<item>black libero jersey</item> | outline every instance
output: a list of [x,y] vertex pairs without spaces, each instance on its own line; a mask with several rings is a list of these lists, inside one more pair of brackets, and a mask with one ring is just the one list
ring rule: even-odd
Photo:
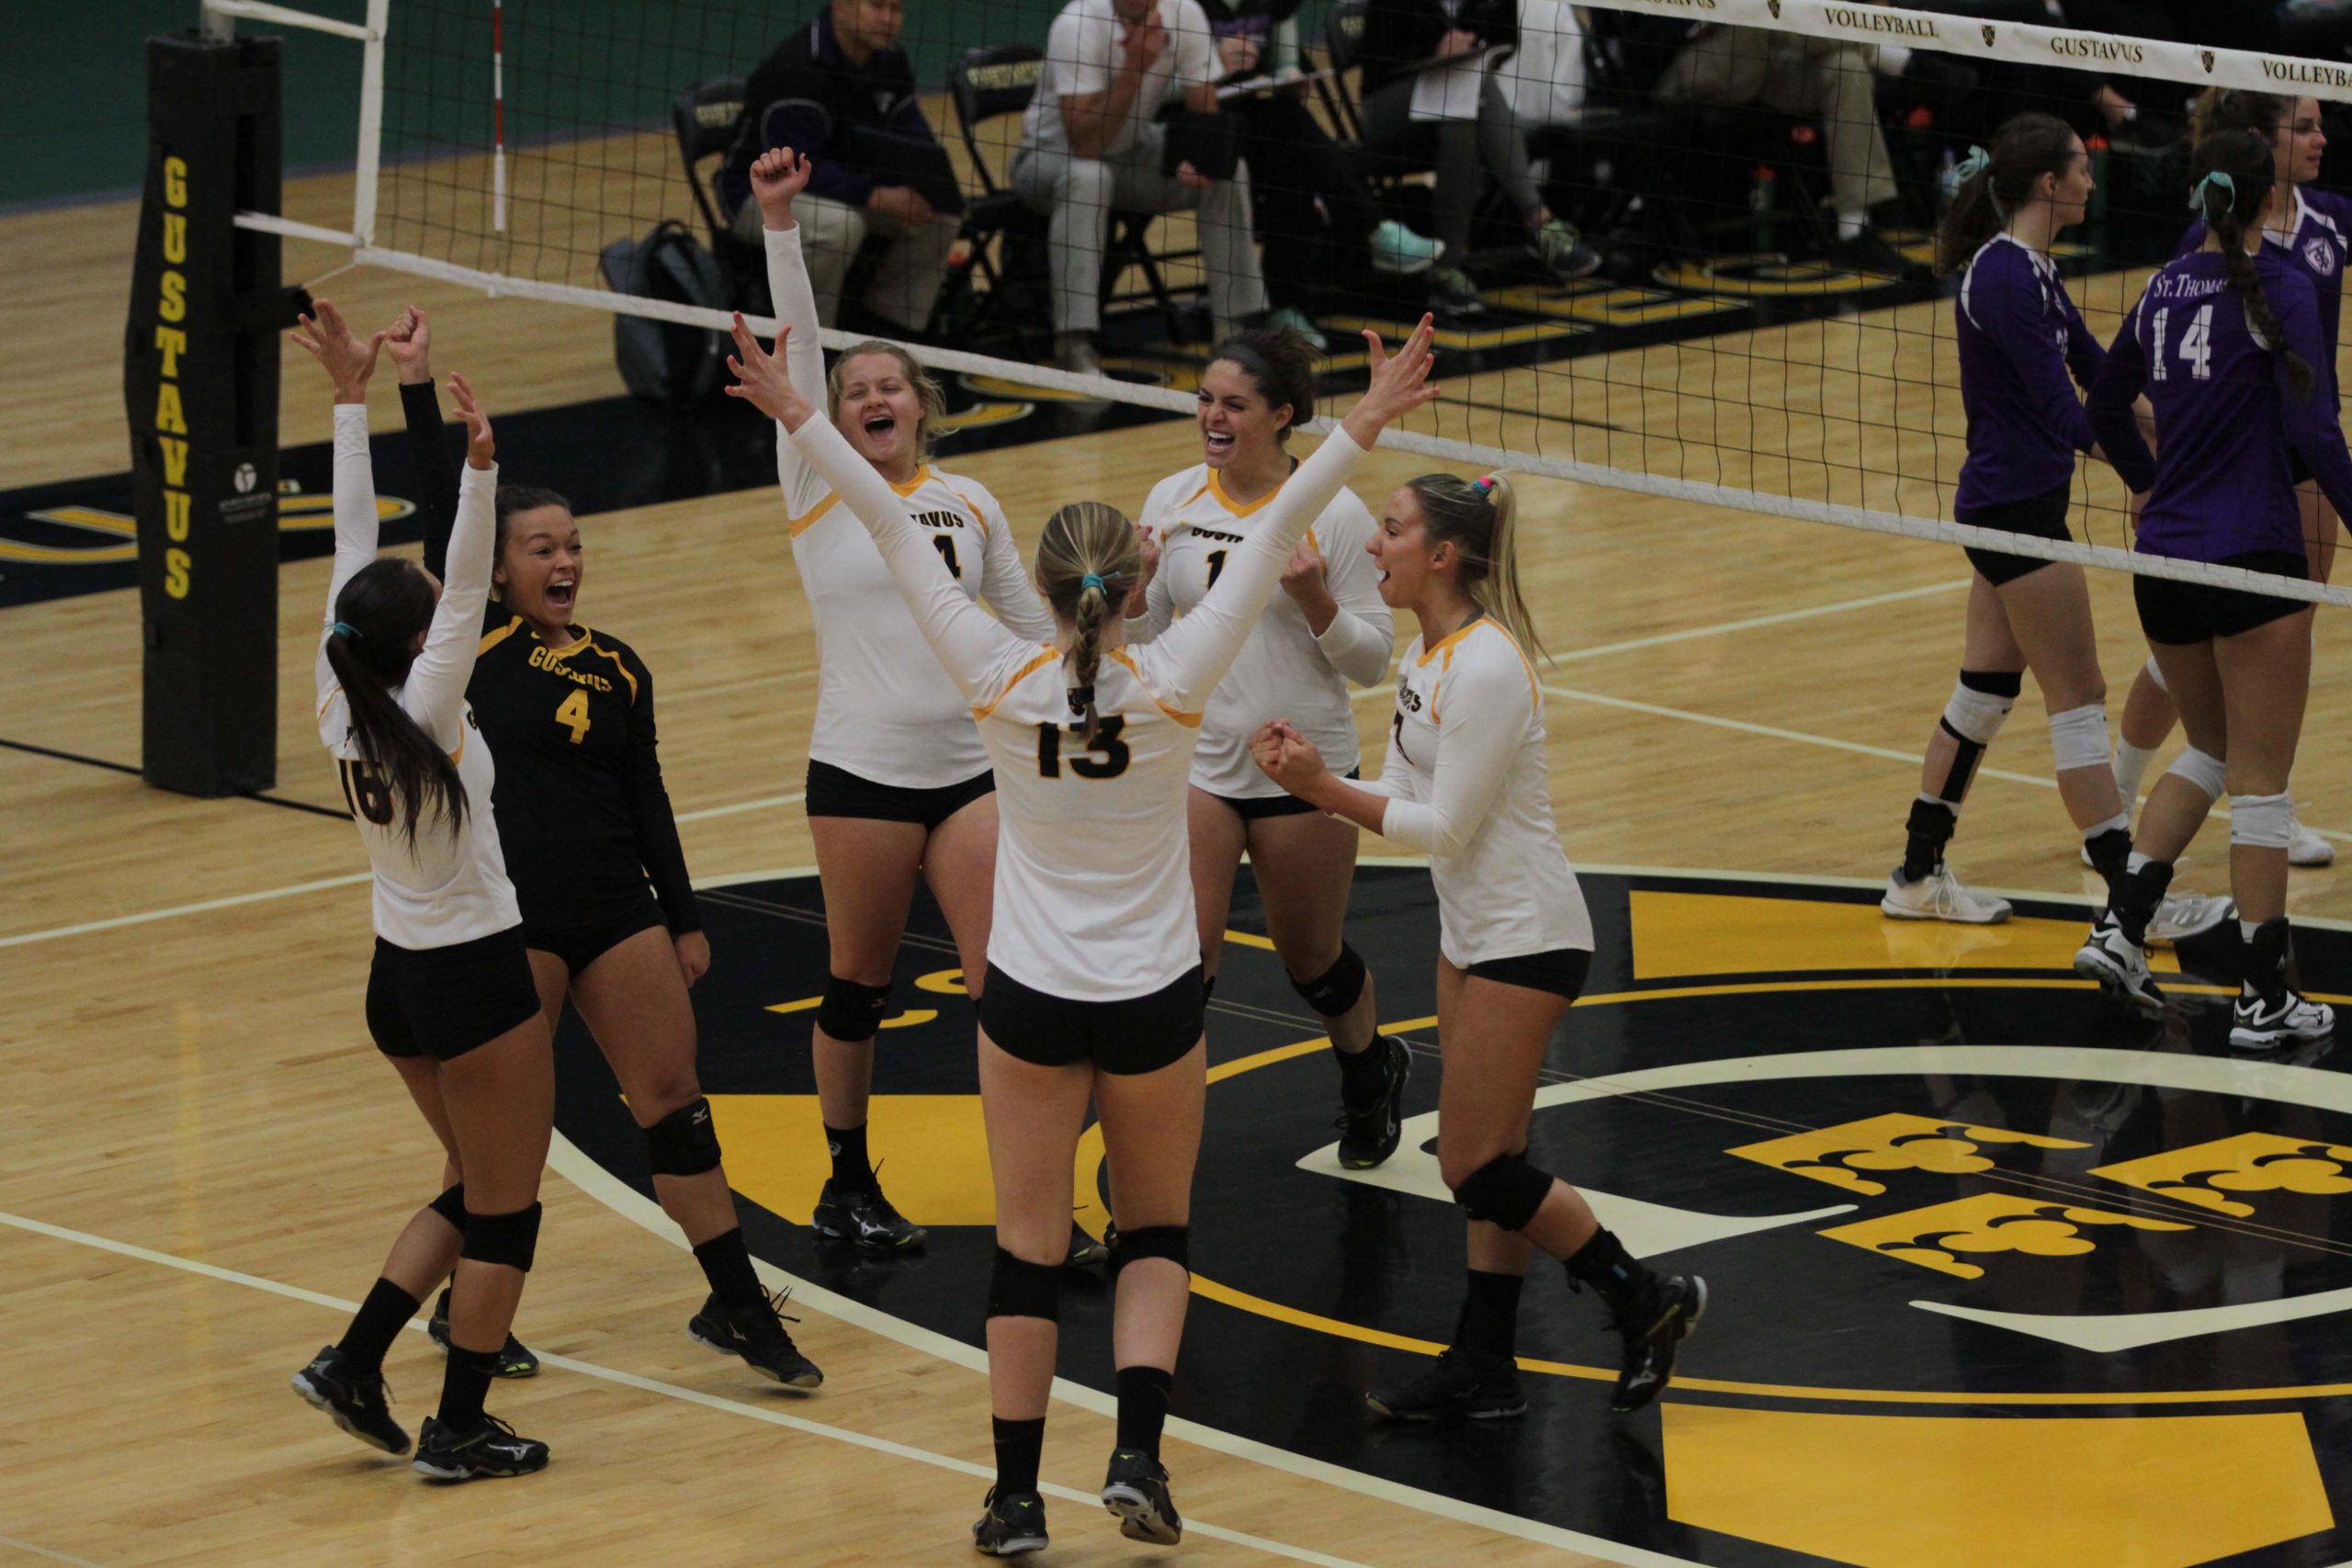
[[[697,930],[701,924],[658,756],[653,678],[638,653],[611,635],[574,624],[575,640],[556,649],[493,598],[487,606],[476,663],[467,694],[500,766],[492,806],[510,874],[527,926],[597,919],[614,901],[633,897],[650,881],[672,932]],[[419,483],[426,567],[441,576],[457,492],[458,467],[431,384],[402,384],[401,400]]]

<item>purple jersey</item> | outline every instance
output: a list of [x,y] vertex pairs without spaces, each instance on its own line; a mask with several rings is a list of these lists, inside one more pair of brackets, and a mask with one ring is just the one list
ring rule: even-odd
[[1955,498],[1955,516],[1962,521],[1984,509],[2039,497],[2070,481],[2075,471],[2075,452],[2090,450],[2096,438],[2075,386],[2091,387],[2105,360],[2049,258],[2003,233],[1981,246],[1965,271],[1956,308],[1962,392],[1967,423],[1967,449]]
[[[2347,455],[2335,400],[2315,385],[2310,397],[2297,400],[2287,384],[2285,364],[2253,336],[2241,302],[2228,291],[2224,256],[2200,252],[2174,260],[2155,275],[2124,322],[2089,400],[2090,418],[2119,474],[2134,491],[2154,490],[2140,522],[2136,547],[2152,554],[2212,562],[2256,551],[2305,552],[2300,511],[2293,489],[2289,451],[2301,457],[2340,514],[2352,500],[2352,455]],[[2308,277],[2267,244],[2254,257],[2256,274],[2290,349],[2316,368],[2328,350],[2321,333],[2317,295]],[[2160,458],[2150,459],[2132,405],[2144,389],[2154,410]]]
[[[2328,351],[2312,365],[2322,389],[2332,397],[2338,387],[2334,349],[2338,343],[2343,305],[2343,280],[2347,254],[2352,254],[2352,198],[2306,186],[2295,191],[2300,206],[2289,243],[2278,254],[2311,280],[2316,292],[2322,336]],[[2202,247],[2208,231],[2201,218],[2191,223],[2177,254],[2186,255]],[[2266,241],[2266,250],[2278,249],[2275,239]]]

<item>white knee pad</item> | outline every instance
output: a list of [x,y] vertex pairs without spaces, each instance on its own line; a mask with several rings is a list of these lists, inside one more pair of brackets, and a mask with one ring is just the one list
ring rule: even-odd
[[2231,795],[2231,843],[2284,851],[2289,847],[2293,827],[2292,804],[2288,793],[2267,795]]
[[2048,722],[2055,768],[2061,772],[2107,765],[2111,760],[2104,704],[2092,704],[2049,715]]
[[1957,737],[1984,748],[1992,744],[2017,699],[1974,690],[1961,682],[1956,685],[1943,715],[1943,721]]
[[2168,685],[2154,655],[2151,654],[2145,664],[2144,671],[2147,677],[2157,689],[2169,694]]
[[2166,770],[2167,776],[2177,776],[2202,791],[2209,801],[2220,797],[2226,788],[2226,767],[2224,761],[2188,746]]

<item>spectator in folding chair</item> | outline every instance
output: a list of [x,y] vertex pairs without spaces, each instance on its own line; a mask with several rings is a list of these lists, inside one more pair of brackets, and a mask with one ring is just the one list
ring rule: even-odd
[[1164,212],[1195,208],[1217,342],[1267,310],[1266,292],[1251,230],[1249,170],[1237,163],[1228,178],[1217,178],[1170,151],[1170,127],[1155,119],[1164,109],[1179,106],[1201,116],[1217,112],[1216,80],[1223,74],[1210,26],[1197,0],[1069,0],[1050,27],[1044,68],[1011,169],[1012,186],[1032,209],[1048,216],[1057,363],[1067,371],[1098,373],[1102,263],[1112,211]]
[[1511,70],[1508,53],[1520,40],[1516,0],[1369,0],[1360,59],[1364,76],[1361,114],[1365,148],[1372,154],[1436,167],[1435,225],[1445,260],[1430,273],[1429,308],[1444,321],[1480,314],[1485,307],[1466,268],[1477,209],[1490,175],[1526,227],[1528,250],[1550,277],[1563,282],[1592,274],[1602,263],[1572,226],[1554,215],[1544,203],[1531,165],[1528,141],[1498,74]]
[[1759,104],[1776,112],[1816,118],[1822,123],[1838,231],[1827,259],[1852,270],[1897,277],[1925,277],[1927,269],[1893,250],[1871,227],[1871,210],[1899,195],[1875,103],[1875,76],[1881,62],[1881,49],[1778,30],[1703,24],[1668,63],[1655,91],[1659,101],[1729,107]]
[[[741,132],[718,178],[718,193],[740,236],[755,248],[763,243],[763,217],[751,195],[750,165],[760,151],[787,145],[813,160],[816,175],[794,208],[804,234],[803,250],[822,324],[837,325],[845,278],[870,233],[889,241],[862,302],[872,319],[852,326],[889,337],[920,338],[930,320],[959,229],[956,212],[940,209],[950,190],[925,191],[865,162],[879,150],[872,136],[892,139],[911,163],[939,145],[920,107],[910,57],[897,43],[904,20],[904,0],[835,0],[780,45],[747,79]],[[937,168],[949,168],[941,150]]]
[[1213,29],[1228,91],[1223,108],[1240,122],[1243,157],[1254,172],[1266,288],[1273,308],[1268,325],[1297,332],[1319,353],[1329,344],[1309,316],[1323,281],[1364,271],[1409,276],[1428,271],[1443,247],[1384,213],[1367,177],[1363,150],[1333,139],[1305,102],[1306,83],[1288,81],[1301,71],[1295,0],[1201,0]]

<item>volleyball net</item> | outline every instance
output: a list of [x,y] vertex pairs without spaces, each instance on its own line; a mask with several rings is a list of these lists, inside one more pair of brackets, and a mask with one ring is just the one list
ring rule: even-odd
[[[2352,96],[2352,65],[2053,27],[2038,0],[1984,0],[1971,16],[1839,0],[1517,0],[1514,41],[1471,46],[1413,73],[1358,0],[1204,5],[1212,25],[1241,42],[1218,56],[1220,111],[1279,139],[1302,109],[1353,159],[1344,192],[1322,153],[1245,161],[1272,304],[1295,307],[1328,337],[1327,388],[1338,398],[1363,368],[1362,328],[1401,337],[1450,271],[1476,292],[1440,323],[1440,400],[1384,440],[1433,459],[1574,480],[1679,501],[2352,604],[2352,592],[2132,553],[2125,489],[2103,461],[2078,461],[2071,542],[1962,527],[1951,510],[1966,440],[1951,291],[1926,277],[1935,233],[1969,151],[2021,111],[2054,113],[2082,132],[2098,188],[2052,254],[2095,336],[2110,341],[2150,270],[2176,253],[2187,224],[2188,117],[2194,95],[2220,87],[2340,107]],[[353,42],[356,186],[348,230],[248,211],[240,227],[346,245],[357,264],[668,324],[689,349],[738,307],[772,333],[760,249],[735,227],[729,162],[766,138],[744,80],[825,7],[719,0],[309,0],[319,15],[257,0],[205,0],[211,26],[322,28]],[[1050,221],[1014,185],[1025,105],[1037,84],[1078,81],[1046,59],[1054,0],[911,0],[900,31],[948,182],[924,204],[956,233],[922,354],[936,370],[1061,399],[1190,412],[1214,326],[1199,218],[1112,220],[1099,376],[1056,370]],[[675,223],[710,259],[700,286],[624,292],[609,255]],[[1212,164],[1233,147],[1193,122],[1166,128],[1170,147]],[[1438,175],[1465,143],[1476,151],[1474,203]],[[1579,251],[1539,233],[1546,211],[1579,231]],[[832,349],[876,333],[870,320],[825,331]],[[851,266],[844,298],[862,310],[864,268]],[[1425,269],[1425,243],[1450,230],[1445,254]],[[925,164],[904,175],[915,189],[944,177]],[[1366,240],[1362,197],[1386,228]]]

